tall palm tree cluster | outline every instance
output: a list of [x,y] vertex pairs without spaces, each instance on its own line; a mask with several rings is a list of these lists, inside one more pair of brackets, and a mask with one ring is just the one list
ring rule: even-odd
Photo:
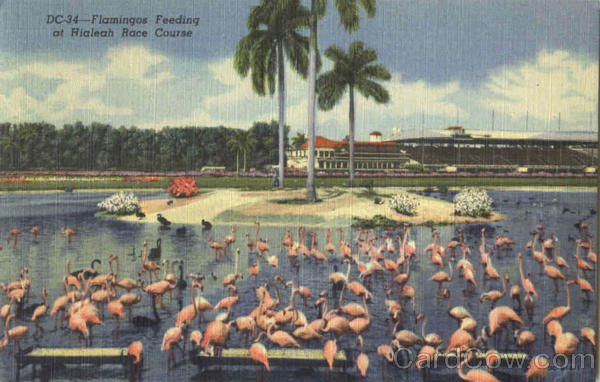
[[[275,94],[275,76],[277,76],[277,84],[279,111],[279,169],[280,187],[284,186],[284,143],[283,139],[285,122],[285,62],[286,58],[290,67],[308,81],[308,113],[307,117],[308,169],[306,188],[306,197],[310,200],[316,200],[315,175],[315,140],[317,93],[319,94],[318,105],[323,110],[330,110],[339,102],[348,89],[350,103],[349,120],[349,149],[350,153],[349,174],[351,186],[354,179],[354,146],[355,124],[354,112],[355,104],[355,90],[366,98],[372,98],[378,103],[387,103],[390,95],[377,81],[391,79],[390,73],[383,65],[375,64],[377,57],[376,52],[359,41],[353,42],[347,52],[336,46],[332,46],[325,51],[325,56],[333,62],[334,68],[316,79],[321,66],[317,39],[318,23],[325,15],[328,5],[328,0],[310,0],[310,8],[303,6],[300,0],[261,0],[258,6],[251,7],[247,23],[249,33],[239,41],[234,58],[234,67],[243,78],[251,72],[251,81],[254,91],[261,96]],[[334,5],[338,12],[341,24],[348,33],[358,30],[361,17],[359,8],[362,8],[368,17],[374,17],[376,9],[375,0],[334,0]],[[302,34],[304,29],[309,29],[308,37]]]

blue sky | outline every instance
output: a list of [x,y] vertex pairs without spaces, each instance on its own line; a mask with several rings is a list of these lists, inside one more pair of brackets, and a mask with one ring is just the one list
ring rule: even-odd
[[[259,1],[102,1],[46,1],[0,1],[0,88],[0,121],[16,122],[45,120],[59,125],[80,120],[85,122],[98,121],[119,125],[159,128],[166,125],[222,125],[246,128],[255,120],[268,120],[277,118],[277,99],[253,95],[248,80],[241,79],[232,69],[231,61],[237,42],[245,33],[249,7]],[[360,31],[350,34],[343,31],[331,2],[327,15],[319,24],[319,43],[322,50],[333,43],[344,47],[358,38],[378,51],[380,60],[393,74],[392,80],[385,84],[393,97],[388,105],[381,106],[357,97],[357,126],[359,139],[365,139],[369,131],[377,129],[388,135],[391,129],[440,128],[458,122],[467,128],[480,129],[490,128],[492,111],[497,130],[522,130],[528,124],[529,129],[557,129],[559,112],[562,130],[587,130],[596,128],[598,73],[598,9],[595,1],[383,1],[379,0],[375,19],[363,18]],[[155,14],[177,17],[181,14],[201,19],[198,27],[183,27],[193,30],[193,37],[183,39],[147,38],[143,39],[51,37],[51,31],[63,27],[67,36],[72,26],[46,25],[47,14],[79,14],[82,19],[91,14],[149,17],[149,24],[141,27],[153,35]],[[294,131],[304,131],[306,118],[306,83],[291,72],[288,76],[288,122]],[[347,131],[347,97],[333,111],[318,114],[318,134],[339,138]],[[122,26],[111,26],[117,35]]]

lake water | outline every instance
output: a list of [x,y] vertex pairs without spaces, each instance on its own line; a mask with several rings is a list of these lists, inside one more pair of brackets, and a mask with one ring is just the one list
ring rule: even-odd
[[[211,235],[220,240],[230,232],[231,226],[215,226],[211,232],[202,232],[199,226],[188,226],[184,236],[178,236],[174,229],[164,231],[152,222],[143,223],[123,222],[95,217],[96,204],[111,193],[104,192],[50,193],[0,194],[0,241],[5,247],[0,253],[0,282],[15,280],[21,267],[28,266],[33,286],[29,304],[41,302],[41,288],[47,285],[49,306],[61,294],[66,258],[71,260],[73,270],[88,267],[94,258],[103,260],[98,269],[108,271],[108,257],[112,252],[121,258],[121,276],[136,279],[141,260],[128,254],[135,250],[138,255],[146,239],[152,248],[160,237],[162,245],[162,259],[184,259],[186,273],[193,272],[217,275],[218,281],[206,278],[204,295],[213,305],[227,295],[220,278],[234,271],[233,256],[214,264],[214,254],[206,242]],[[530,239],[529,233],[540,222],[546,226],[546,236],[554,232],[560,240],[560,253],[572,267],[565,272],[568,278],[575,278],[574,260],[575,244],[569,238],[579,237],[575,223],[586,221],[592,233],[596,232],[596,191],[551,192],[494,190],[489,192],[496,202],[496,211],[509,216],[506,220],[485,225],[488,243],[492,244],[496,234],[501,233],[515,240],[517,244],[510,254],[494,259],[494,264],[500,273],[508,273],[512,284],[520,282],[516,252]],[[125,347],[134,340],[143,341],[145,362],[142,378],[148,381],[181,380],[256,380],[253,368],[225,369],[202,373],[178,352],[178,366],[167,373],[167,353],[159,351],[163,333],[173,325],[178,306],[175,300],[168,307],[169,311],[160,311],[161,323],[151,328],[137,328],[123,321],[118,338],[111,334],[116,322],[106,314],[105,325],[93,329],[94,347]],[[448,317],[446,303],[436,304],[435,297],[437,285],[428,280],[437,270],[422,250],[432,241],[430,227],[413,227],[412,238],[416,241],[419,259],[412,264],[411,284],[416,290],[417,310],[426,312],[428,319],[427,332],[436,332],[444,338],[443,348],[458,325]],[[292,279],[293,273],[286,255],[280,244],[285,228],[290,228],[297,239],[297,227],[262,227],[260,236],[269,240],[273,253],[279,253],[279,269],[272,269],[263,260],[259,279],[245,277],[239,282],[240,302],[231,313],[235,316],[247,315],[256,305],[255,286],[269,282],[279,272],[285,279]],[[383,321],[388,317],[384,302],[383,286],[392,278],[387,271],[383,276],[374,277],[369,286],[374,295],[369,308],[372,319],[371,326],[363,335],[370,362],[367,380],[374,381],[382,379],[381,361],[375,348],[391,340],[391,328]],[[533,322],[524,326],[538,337],[532,353],[553,355],[551,344],[544,345],[542,319],[555,305],[565,305],[565,290],[563,282],[557,295],[554,291],[554,283],[546,276],[539,275],[539,267],[531,256],[525,255],[525,267],[530,270],[540,297],[536,302]],[[470,296],[463,295],[464,279],[456,277],[450,285],[453,306],[464,305],[473,315],[480,327],[488,322],[489,303],[479,303],[479,293],[493,289],[502,290],[500,281],[489,281]],[[572,286],[572,310],[563,321],[564,329],[578,335],[582,326],[596,327],[595,298],[586,303],[578,287]],[[53,380],[121,380],[123,374],[120,366],[53,369]],[[30,335],[22,346],[78,347],[77,335],[68,336],[69,329],[53,331],[54,317],[44,319],[45,334],[37,340],[32,339],[34,327],[29,322]],[[264,376],[266,380],[281,380],[293,377],[299,381],[330,380],[358,380],[356,369],[349,370],[347,375],[322,371],[276,369]],[[302,259],[300,271],[301,284],[311,289],[314,296],[330,286],[324,281],[338,260],[319,265]],[[482,270],[479,264],[479,234],[483,224],[461,225],[466,234],[466,241],[473,246],[471,261],[475,266],[479,283]],[[238,227],[237,241],[232,248],[240,248],[239,271],[245,274],[254,257],[248,255],[245,233],[254,234],[254,227]],[[388,365],[385,371],[385,380],[422,380],[421,374],[413,369],[401,370]],[[14,380],[14,361],[5,350],[0,359],[0,381]],[[353,359],[357,356],[356,336],[347,334],[337,344]],[[524,370],[498,370],[495,375],[504,381],[524,380]],[[428,380],[459,380],[455,370],[438,370],[431,373]],[[8,230],[19,227],[23,232],[16,249],[6,243]],[[142,303],[135,307],[134,314],[152,317],[149,297],[144,295]],[[452,239],[458,226],[439,226],[442,245]],[[592,381],[594,372],[587,367],[573,371],[574,378]],[[77,229],[77,234],[69,245],[61,233],[63,227]],[[309,321],[316,319],[317,311],[312,305],[313,299],[308,307],[301,306]],[[163,192],[136,192],[140,198],[166,198]],[[415,326],[411,314],[407,314],[404,327],[419,333],[421,325]],[[37,242],[33,241],[29,229],[35,225],[42,229]],[[232,329],[229,346],[237,347],[238,334]],[[282,307],[287,306],[290,290],[282,289]],[[322,249],[325,242],[325,229],[316,229]],[[453,192],[431,195],[451,200]],[[560,376],[560,370],[552,369],[548,380]],[[511,300],[507,295],[497,305],[511,305]],[[30,367],[21,372],[24,380],[30,379]],[[345,301],[362,302],[348,292]],[[189,304],[189,290],[185,290],[183,304]],[[322,343],[302,344],[307,347],[322,348]],[[589,345],[581,343],[578,351],[589,351]],[[354,266],[350,278],[355,281],[358,277]],[[207,320],[214,318],[215,313],[206,313]],[[594,280],[591,272],[587,280]],[[268,348],[273,346],[262,340]],[[334,242],[339,240],[336,232]]]

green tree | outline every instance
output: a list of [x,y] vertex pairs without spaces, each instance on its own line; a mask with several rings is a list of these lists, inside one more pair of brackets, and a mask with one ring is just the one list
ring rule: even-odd
[[239,156],[241,152],[243,155],[243,171],[246,172],[247,160],[247,152],[253,150],[256,145],[256,140],[252,132],[248,130],[239,130],[233,135],[229,139],[227,143],[230,149],[236,151],[236,171],[239,172]]
[[296,148],[294,149],[299,149],[305,142],[306,144],[307,139],[305,134],[301,133],[298,132],[295,137],[292,138],[292,147]]
[[[308,84],[308,116],[307,120],[308,134],[308,170],[306,188],[306,196],[308,200],[316,200],[315,175],[315,145],[316,141],[315,128],[316,104],[316,83],[318,68],[317,64],[318,48],[318,41],[317,37],[318,27],[318,20],[325,15],[327,7],[327,0],[311,0],[309,27]],[[358,30],[360,22],[360,16],[359,7],[363,8],[368,17],[374,17],[376,10],[376,4],[375,0],[335,0],[334,3],[339,15],[341,23],[346,31],[350,32]]]
[[306,77],[307,65],[308,38],[300,34],[299,30],[308,26],[309,11],[300,4],[300,0],[261,0],[260,5],[252,7],[248,19],[248,26],[249,34],[245,36],[239,41],[234,58],[234,66],[240,75],[246,77],[250,71],[253,90],[259,95],[264,96],[267,92],[273,96],[275,89],[275,75],[277,75],[277,81],[279,112],[278,124],[279,140],[279,169],[280,187],[283,187],[285,165],[284,160],[285,146],[284,142],[285,126],[285,55],[292,68],[302,76]]
[[11,152],[11,168],[17,170],[21,170],[21,160],[20,160],[22,152],[27,146],[29,141],[33,139],[36,135],[35,129],[30,124],[22,124],[18,126],[12,124],[6,136],[0,138],[0,145]]
[[366,98],[371,98],[378,103],[386,103],[390,100],[388,91],[376,81],[381,80],[389,80],[391,76],[388,70],[382,65],[373,63],[378,59],[377,53],[372,49],[364,46],[364,42],[356,41],[350,44],[347,52],[335,45],[329,47],[324,54],[334,63],[333,69],[322,74],[317,80],[318,100],[319,107],[323,110],[330,110],[341,100],[347,89],[349,96],[349,177],[350,186],[354,185],[354,150],[355,128],[355,100],[354,96],[355,90]]

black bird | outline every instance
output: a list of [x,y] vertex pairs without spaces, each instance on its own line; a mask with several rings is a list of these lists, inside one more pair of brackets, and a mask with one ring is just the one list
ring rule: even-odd
[[132,319],[132,324],[136,327],[152,327],[157,325],[161,323],[159,319],[154,319],[144,316],[137,315],[139,316],[134,316]]
[[159,237],[156,242],[156,246],[155,248],[151,248],[149,252],[148,257],[151,260],[157,260],[161,258],[161,240]]
[[210,275],[213,279],[214,280],[216,281],[217,280],[217,276],[214,274],[215,273],[211,271],[211,274]]
[[131,252],[126,254],[128,256],[135,257],[137,256],[135,247],[134,245]]
[[184,226],[182,226],[176,229],[176,235],[181,236],[185,236],[186,234],[186,227]]
[[202,226],[202,230],[205,231],[205,230],[207,231],[211,229],[212,229],[212,224],[210,222],[203,219],[202,220],[201,222]]
[[82,269],[72,272],[71,271],[71,275],[76,277],[81,273],[83,273],[82,277],[86,280],[98,276],[99,272],[95,269],[95,263],[99,263],[100,264],[102,263],[100,259],[95,259],[91,261],[90,268],[86,269]]
[[144,214],[141,210],[137,210],[136,213],[136,217],[140,219],[142,219],[146,217],[145,212]]
[[187,282],[185,279],[184,271],[183,260],[181,260],[179,261],[179,265],[178,267],[180,275],[179,276],[176,287],[183,290],[184,289],[187,287]]
[[169,220],[162,216],[163,215],[159,213],[158,215],[157,213],[157,220],[161,225],[165,227],[169,227],[171,224],[171,222]]
[[168,207],[169,206],[173,204],[173,200],[168,200],[167,203]]

